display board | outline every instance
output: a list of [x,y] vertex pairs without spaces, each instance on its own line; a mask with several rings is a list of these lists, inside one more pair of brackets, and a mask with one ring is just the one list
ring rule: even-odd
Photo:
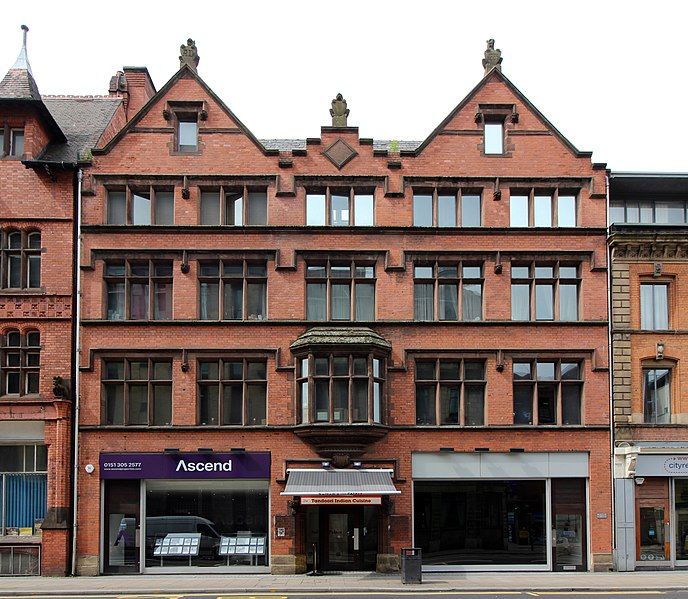
[[201,533],[169,533],[163,538],[158,540],[154,549],[154,556],[165,557],[191,557],[199,555]]
[[220,544],[218,550],[219,555],[224,556],[252,556],[265,555],[266,549],[266,536],[236,536],[228,537],[223,535],[220,539]]

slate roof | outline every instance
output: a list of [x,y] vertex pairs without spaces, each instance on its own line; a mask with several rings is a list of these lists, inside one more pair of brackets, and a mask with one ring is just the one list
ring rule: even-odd
[[[306,149],[306,139],[261,139],[260,141],[268,150],[289,151]],[[419,141],[397,141],[399,151],[413,151],[423,143]],[[374,140],[373,145],[373,150],[389,150],[392,140]]]
[[47,96],[42,100],[68,139],[67,143],[55,144],[50,144],[37,160],[55,162],[76,162],[81,152],[94,148],[103,132],[109,123],[122,100],[118,98],[87,96],[83,97],[57,96],[53,97]]
[[12,67],[6,74],[0,83],[0,99],[5,100],[31,100],[40,101],[41,97],[36,83],[32,75],[28,69],[16,68]]

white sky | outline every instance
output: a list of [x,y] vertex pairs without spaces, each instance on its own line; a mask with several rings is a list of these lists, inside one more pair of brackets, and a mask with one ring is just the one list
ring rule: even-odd
[[385,139],[423,140],[481,78],[485,40],[494,37],[503,57],[503,71],[578,149],[594,151],[593,160],[606,163],[615,170],[688,171],[688,81],[684,46],[688,13],[686,0],[595,0],[506,1],[370,0],[276,0],[134,1],[27,0],[3,3],[0,33],[0,76],[12,65],[20,48],[22,22],[30,26],[28,52],[35,78],[43,94],[106,94],[110,76],[124,65],[147,66],[158,89],[178,70],[179,45],[191,36],[196,42],[200,57],[199,74],[258,137],[317,137],[321,125],[330,124],[329,105],[336,93],[343,92],[351,111],[348,124],[359,126],[361,136]]

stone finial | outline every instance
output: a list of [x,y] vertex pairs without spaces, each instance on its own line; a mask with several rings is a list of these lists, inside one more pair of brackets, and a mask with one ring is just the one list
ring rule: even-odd
[[189,66],[195,73],[200,59],[194,40],[188,38],[186,45],[182,44],[180,47],[180,54],[179,58],[180,62],[180,68],[185,65]]
[[340,92],[338,93],[335,99],[332,100],[332,108],[329,110],[332,118],[332,127],[347,127],[347,118],[350,112],[347,107],[347,103]]
[[495,40],[490,38],[487,42],[487,48],[484,54],[484,59],[482,60],[485,76],[493,69],[495,69],[501,72],[501,62],[502,64],[501,50],[494,48]]

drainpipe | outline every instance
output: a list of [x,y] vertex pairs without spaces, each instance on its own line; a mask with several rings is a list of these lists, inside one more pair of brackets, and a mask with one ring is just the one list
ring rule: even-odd
[[611,520],[612,528],[611,532],[613,568],[617,569],[618,565],[617,553],[616,526],[617,517],[615,507],[615,442],[613,388],[614,371],[613,366],[614,362],[612,329],[613,325],[612,288],[613,281],[612,272],[612,257],[613,253],[609,243],[610,233],[610,185],[608,173],[605,178],[606,190],[607,241],[606,245],[607,259],[607,292],[608,314],[608,332],[609,400],[610,434],[611,514]]
[[82,246],[81,223],[82,199],[82,190],[83,170],[79,169],[77,173],[77,192],[75,212],[76,230],[75,241],[75,258],[74,262],[75,276],[74,294],[75,311],[74,315],[75,327],[75,339],[72,359],[74,366],[74,384],[73,399],[74,403],[73,432],[73,477],[72,500],[73,511],[72,515],[71,570],[72,577],[76,574],[77,548],[77,520],[79,457],[79,426],[80,404],[80,353],[81,349],[80,328],[81,301],[80,261]]

